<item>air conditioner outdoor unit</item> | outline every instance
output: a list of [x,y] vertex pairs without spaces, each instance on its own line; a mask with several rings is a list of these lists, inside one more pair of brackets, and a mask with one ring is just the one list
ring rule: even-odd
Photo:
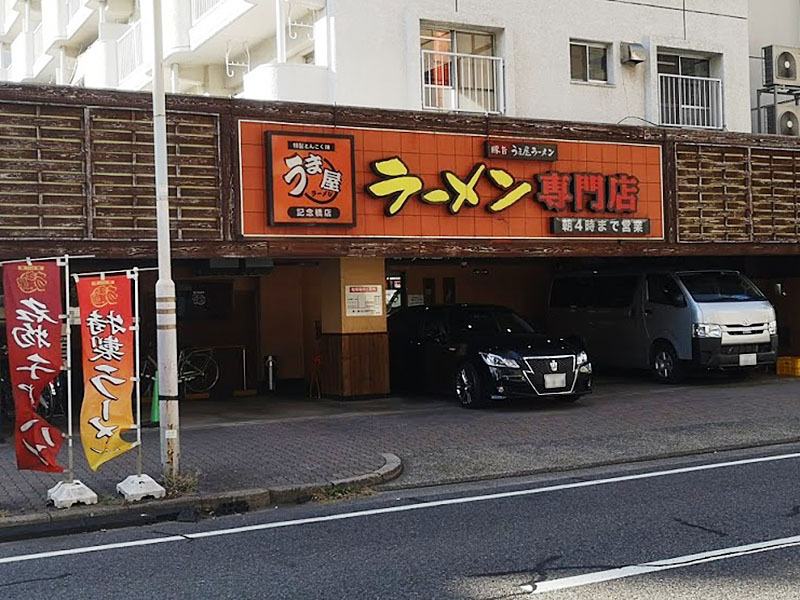
[[766,120],[767,118],[766,128],[768,133],[796,137],[800,137],[800,106],[790,105],[779,106],[777,107],[778,114],[776,130],[775,107],[771,106],[766,107]]
[[765,46],[763,50],[765,70],[764,71],[765,86],[771,86],[800,87],[800,72],[798,68],[800,65],[800,49],[791,47],[777,46]]

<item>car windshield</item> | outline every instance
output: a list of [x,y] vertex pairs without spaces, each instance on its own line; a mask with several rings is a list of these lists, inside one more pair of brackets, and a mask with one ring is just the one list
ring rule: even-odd
[[698,272],[694,273],[680,273],[678,276],[696,302],[725,302],[756,301],[765,299],[763,295],[756,286],[737,273],[729,272]]
[[506,310],[472,308],[458,311],[454,317],[454,327],[458,332],[474,334],[514,334],[533,333],[533,328],[523,319],[512,311]]

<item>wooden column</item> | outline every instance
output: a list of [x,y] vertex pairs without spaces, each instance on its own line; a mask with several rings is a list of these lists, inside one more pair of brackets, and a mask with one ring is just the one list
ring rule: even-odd
[[[389,359],[385,307],[385,264],[383,258],[348,258],[325,260],[322,265],[321,290],[322,301],[321,374],[321,386],[323,395],[344,398],[369,397],[389,394]],[[376,285],[380,294],[380,304],[362,303],[356,306],[360,294],[364,294],[360,300],[375,299]],[[376,306],[381,314],[364,314],[370,312],[377,313]]]

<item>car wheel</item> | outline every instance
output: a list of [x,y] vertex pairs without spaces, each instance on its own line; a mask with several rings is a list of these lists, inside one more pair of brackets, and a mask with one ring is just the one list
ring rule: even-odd
[[673,347],[667,343],[663,343],[656,345],[653,351],[651,364],[653,373],[658,381],[664,383],[677,383],[681,381],[685,375],[684,368]]
[[458,369],[456,374],[455,387],[456,395],[462,407],[469,408],[481,408],[487,404],[487,399],[477,371],[473,365],[469,363],[464,363]]

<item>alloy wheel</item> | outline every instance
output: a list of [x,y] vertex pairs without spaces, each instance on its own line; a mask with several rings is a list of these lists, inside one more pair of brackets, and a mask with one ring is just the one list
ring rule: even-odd
[[474,397],[474,386],[469,372],[468,371],[467,367],[461,367],[456,380],[456,393],[458,398],[462,405],[468,405],[472,404]]
[[666,380],[670,378],[674,369],[674,362],[670,353],[666,350],[662,349],[656,355],[654,361],[654,369],[657,375],[662,379]]

